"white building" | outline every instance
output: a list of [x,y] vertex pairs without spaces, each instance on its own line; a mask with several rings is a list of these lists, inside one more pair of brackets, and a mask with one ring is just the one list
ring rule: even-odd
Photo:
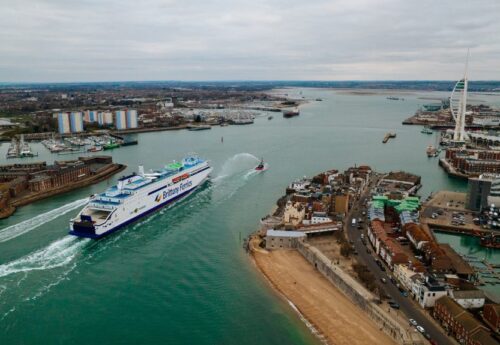
[[297,247],[298,241],[302,241],[306,236],[306,234],[298,231],[290,231],[272,230],[268,230],[266,236],[266,249],[292,249]]
[[138,125],[138,121],[137,110],[132,109],[128,109],[126,113],[126,127],[129,128],[137,128]]
[[481,290],[460,290],[456,291],[451,291],[451,298],[454,300],[464,308],[467,309],[473,309],[482,308],[485,303],[485,293]]
[[310,181],[304,178],[305,179],[298,180],[293,182],[289,185],[289,189],[291,189],[297,191],[301,191],[306,189],[311,184]]
[[417,273],[412,270],[406,265],[401,264],[397,264],[393,266],[394,271],[393,272],[394,276],[405,289],[409,291],[413,291],[413,286],[416,279],[416,278],[421,276],[421,274]]
[[76,133],[83,132],[83,119],[82,112],[71,112],[70,115],[70,125],[71,131],[72,133]]
[[69,114],[65,112],[59,112],[61,113],[57,113],[58,125],[58,131],[61,135],[62,134],[70,133],[71,129],[70,128]]
[[313,212],[313,214],[311,218],[311,224],[316,224],[332,222],[332,220],[331,218],[327,216],[326,212]]
[[115,125],[116,129],[120,130],[127,129],[126,114],[124,110],[117,110],[115,113]]
[[418,303],[424,308],[430,308],[434,307],[436,300],[444,296],[448,296],[448,290],[446,287],[430,277],[426,277],[425,281],[421,283],[414,286],[416,293],[415,297]]

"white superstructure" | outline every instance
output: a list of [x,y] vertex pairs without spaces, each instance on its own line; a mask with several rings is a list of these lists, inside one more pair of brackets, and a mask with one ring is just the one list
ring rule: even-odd
[[88,203],[76,217],[70,221],[70,234],[81,237],[99,238],[117,230],[122,227],[190,193],[207,180],[212,169],[208,162],[195,156],[188,156],[180,163],[172,163],[159,170],[149,173],[144,173],[143,167],[139,167],[139,173],[121,178],[116,186],[110,187],[103,193],[91,197]]

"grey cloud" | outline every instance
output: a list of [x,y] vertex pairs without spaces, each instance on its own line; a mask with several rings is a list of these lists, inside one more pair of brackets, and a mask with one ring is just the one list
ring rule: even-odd
[[458,79],[463,70],[466,49],[471,48],[471,79],[500,79],[499,56],[500,2],[496,0],[461,1],[457,0],[432,1],[376,0],[257,1],[131,0],[83,0],[79,1],[57,0],[0,0],[0,81],[156,80],[249,79],[319,79],[323,80],[370,79]]

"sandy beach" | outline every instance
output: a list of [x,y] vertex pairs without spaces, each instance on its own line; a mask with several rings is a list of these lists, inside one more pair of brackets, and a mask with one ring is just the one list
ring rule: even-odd
[[380,330],[373,321],[368,318],[361,310],[348,300],[346,296],[327,280],[306,261],[299,252],[292,250],[282,250],[269,252],[262,250],[257,250],[252,253],[256,266],[266,277],[273,287],[294,304],[300,312],[322,335],[329,344],[340,345],[373,344],[397,344],[393,340]]

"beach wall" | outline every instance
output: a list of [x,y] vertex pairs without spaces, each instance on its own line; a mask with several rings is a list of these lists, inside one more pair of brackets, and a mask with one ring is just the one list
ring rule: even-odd
[[374,295],[348,274],[334,264],[322,253],[316,248],[304,242],[298,242],[297,249],[304,257],[309,262],[324,276],[340,290],[355,304],[359,307],[387,334],[400,344],[420,344],[420,342],[415,342],[401,325],[392,319],[388,317],[384,311],[380,307],[374,303]]

